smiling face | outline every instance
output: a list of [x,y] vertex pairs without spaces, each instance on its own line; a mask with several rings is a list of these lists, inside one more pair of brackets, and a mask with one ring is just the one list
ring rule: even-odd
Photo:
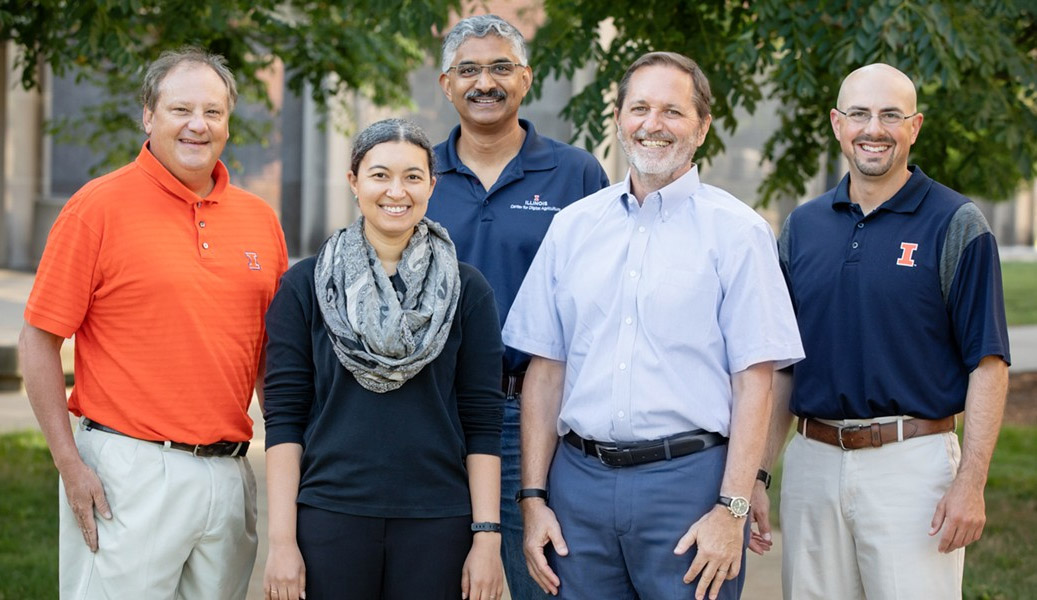
[[184,62],[173,69],[161,80],[154,110],[144,109],[142,118],[145,132],[149,135],[149,150],[164,167],[191,190],[201,195],[206,194],[211,187],[211,174],[229,138],[230,103],[227,86],[213,69],[205,65],[192,62]]
[[[480,69],[479,76],[468,78],[462,77],[453,69],[440,75],[440,84],[447,98],[455,107],[463,124],[469,127],[491,127],[509,124],[517,119],[519,107],[530,87],[532,79],[532,72],[529,66],[518,66],[510,75],[494,77],[491,69]],[[490,65],[497,63],[519,63],[520,59],[509,41],[495,34],[489,34],[482,38],[472,37],[461,44],[454,55],[451,67],[467,64]]]
[[912,82],[901,72],[887,65],[876,64],[860,68],[849,75],[841,85],[837,108],[848,113],[855,111],[870,112],[873,116],[866,124],[858,124],[833,109],[830,113],[832,128],[844,154],[850,162],[851,176],[864,179],[902,176],[906,173],[910,148],[916,140],[924,118],[920,113],[894,125],[882,125],[877,115],[884,112],[897,112],[905,116],[916,112],[916,94]]
[[[630,76],[628,91],[622,106],[617,108],[614,113],[623,150],[632,167],[632,178],[635,184],[647,179],[655,180],[655,184],[648,186],[657,189],[677,179],[691,168],[695,152],[705,139],[712,117],[699,118],[694,107],[694,85],[690,75],[673,66],[663,65],[651,65],[639,69]],[[643,199],[642,195],[635,189],[638,198]]]
[[365,234],[376,248],[383,242],[392,243],[409,238],[418,222],[424,217],[435,181],[429,170],[429,159],[426,150],[414,144],[403,141],[393,141],[375,145],[366,153],[360,163],[356,173],[350,172],[347,176],[351,190],[357,198],[361,212],[365,219]]

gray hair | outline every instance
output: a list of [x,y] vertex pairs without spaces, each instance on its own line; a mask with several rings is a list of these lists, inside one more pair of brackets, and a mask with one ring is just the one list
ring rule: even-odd
[[528,64],[527,50],[524,38],[521,33],[512,25],[503,19],[492,14],[469,17],[460,21],[448,32],[444,39],[442,49],[442,72],[447,72],[459,47],[467,40],[472,37],[483,38],[489,35],[496,35],[511,43],[514,52],[519,62],[524,66]]
[[711,113],[710,108],[713,100],[708,79],[696,62],[690,58],[674,52],[651,52],[643,55],[633,62],[625,73],[619,84],[616,103],[616,108],[621,111],[627,94],[631,77],[638,70],[645,67],[659,65],[670,66],[686,73],[692,78],[694,93],[693,103],[699,120],[704,119]]
[[358,174],[359,167],[364,157],[371,149],[380,144],[390,142],[406,142],[417,146],[425,151],[428,159],[429,175],[435,175],[435,158],[431,142],[426,134],[419,126],[412,122],[404,119],[391,118],[379,121],[367,127],[356,136],[352,149],[350,170],[354,175]]
[[176,50],[165,50],[147,69],[141,89],[141,100],[144,107],[151,111],[155,110],[157,104],[160,84],[166,76],[181,64],[186,62],[200,64],[210,67],[221,79],[227,87],[229,110],[233,111],[238,95],[234,75],[227,66],[227,60],[221,55],[207,52],[199,48],[187,46]]

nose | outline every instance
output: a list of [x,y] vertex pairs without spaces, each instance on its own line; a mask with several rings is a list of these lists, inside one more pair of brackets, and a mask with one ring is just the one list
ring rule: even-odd
[[481,66],[479,74],[476,80],[476,87],[481,91],[485,91],[496,87],[497,83],[490,74],[488,66]]
[[870,135],[883,135],[885,131],[877,114],[873,114],[865,125],[863,130]]
[[386,191],[387,196],[394,199],[399,199],[405,196],[404,186],[399,178],[393,178],[390,183],[389,187]]
[[658,112],[654,110],[649,110],[645,116],[641,126],[644,129],[650,132],[660,131],[660,121]]
[[200,132],[205,130],[207,126],[203,114],[199,110],[191,113],[191,116],[189,120],[187,126],[191,131]]

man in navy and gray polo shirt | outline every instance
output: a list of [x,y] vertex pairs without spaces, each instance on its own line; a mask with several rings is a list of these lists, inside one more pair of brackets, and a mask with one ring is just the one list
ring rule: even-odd
[[[608,178],[596,159],[587,152],[537,134],[532,124],[517,117],[519,105],[531,86],[532,76],[522,35],[514,26],[493,15],[481,15],[462,20],[444,38],[440,85],[461,119],[446,141],[434,147],[439,170],[436,188],[430,201],[427,216],[447,227],[460,260],[476,266],[493,286],[502,324],[553,216],[565,206],[608,185]],[[529,576],[522,550],[522,522],[514,497],[519,488],[519,395],[529,356],[507,347],[504,359],[503,387],[508,399],[505,408],[502,448],[502,554],[511,596],[516,600],[545,597]]]
[[[1006,398],[1009,352],[998,250],[985,219],[972,201],[927,177],[918,166],[908,166],[908,156],[924,118],[917,110],[915,86],[905,74],[887,65],[873,64],[854,71],[842,83],[837,104],[830,114],[833,130],[849,163],[849,174],[832,190],[792,212],[779,239],[780,260],[788,282],[807,358],[775,378],[775,408],[765,464],[770,464],[783,443],[792,415],[798,416],[797,431],[785,455],[780,515],[783,534],[783,589],[785,598],[960,598],[964,547],[981,536],[985,520],[983,492]],[[767,532],[764,485],[757,484],[753,509]],[[959,446],[953,415],[964,411],[964,446]]]

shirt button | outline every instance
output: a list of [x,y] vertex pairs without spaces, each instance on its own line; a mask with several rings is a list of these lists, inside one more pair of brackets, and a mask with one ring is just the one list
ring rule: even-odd
[[625,413],[624,411],[620,411],[616,414],[619,419],[623,419],[625,417]]
[[857,229],[861,229],[864,227],[864,223],[862,222],[857,223]]
[[207,242],[203,242],[202,245],[203,249],[207,249],[209,248],[209,244]]
[[206,226],[206,222],[204,221],[200,221],[199,223],[199,227],[201,228],[205,228]]
[[618,366],[620,370],[625,370],[627,366],[626,363],[619,363],[619,365]]
[[630,317],[626,317],[625,319],[625,323],[628,325],[630,325],[633,323],[633,319]]
[[855,249],[858,248],[859,245],[858,242],[854,241],[851,246]]
[[643,233],[644,232],[646,231],[646,227],[643,226],[639,226],[638,229],[638,231]]
[[202,206],[202,202],[197,202],[196,205],[197,208],[201,208]]
[[635,278],[637,276],[637,272],[636,270],[632,270],[628,273],[631,278]]

